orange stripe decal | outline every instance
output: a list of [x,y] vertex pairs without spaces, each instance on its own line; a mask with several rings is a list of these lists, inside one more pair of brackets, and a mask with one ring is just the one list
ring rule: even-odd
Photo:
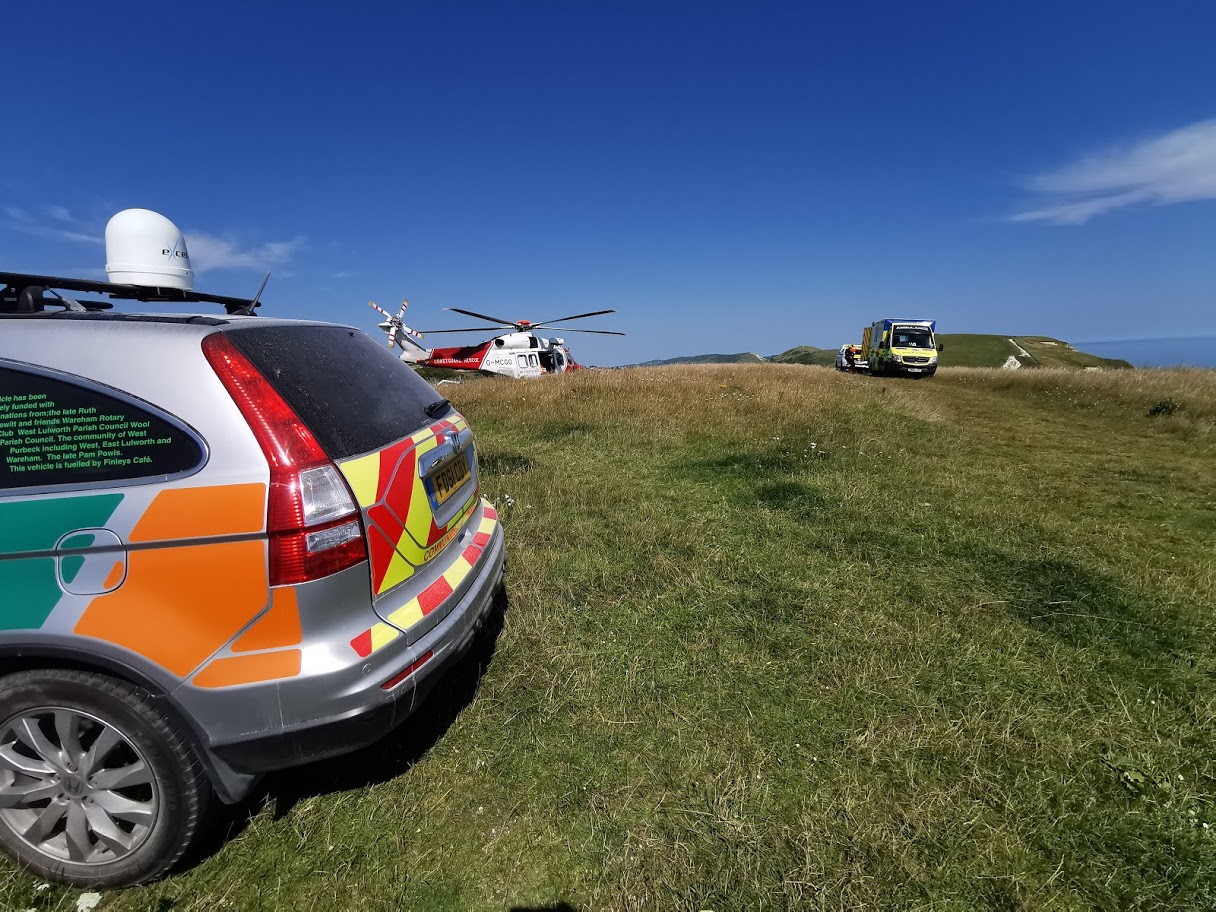
[[302,639],[296,591],[291,587],[273,589],[271,607],[231,647],[234,652],[246,652],[298,645]]
[[225,687],[297,676],[300,672],[302,655],[301,650],[293,649],[248,655],[219,658],[209,663],[192,681],[195,686],[208,688]]
[[115,589],[122,581],[125,574],[125,564],[121,561],[116,561],[110,572],[107,576],[103,584],[104,590],[109,591]]
[[169,489],[159,493],[137,523],[130,536],[132,542],[162,541],[259,532],[265,527],[266,485],[258,483]]
[[266,607],[269,597],[266,572],[266,544],[258,540],[137,550],[129,552],[126,581],[118,590],[93,598],[75,627],[75,633],[115,643],[159,664],[180,677],[186,677],[239,632]]

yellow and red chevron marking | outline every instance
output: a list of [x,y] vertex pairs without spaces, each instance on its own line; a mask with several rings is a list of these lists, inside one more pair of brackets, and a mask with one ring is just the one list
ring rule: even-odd
[[374,652],[396,639],[401,633],[395,628],[382,622],[378,623],[350,641],[350,645],[360,657],[365,658],[369,656]]
[[458,514],[442,527],[435,523],[424,481],[418,470],[418,458],[440,444],[444,433],[463,430],[468,425],[461,416],[451,420],[444,419],[380,451],[342,463],[341,468],[367,518],[369,552],[373,589],[378,596],[411,577],[415,571],[443,548],[463,525],[476,502],[475,492]]
[[472,571],[492,537],[494,529],[498,523],[498,513],[487,502],[483,501],[483,516],[471,542],[447,570],[416,597],[387,616],[388,623],[381,621],[351,641],[351,646],[360,657],[366,657],[391,642],[405,630],[417,623],[437,608],[456,591]]
[[[383,500],[397,460],[403,451],[427,441],[438,442],[436,438],[449,430],[463,431],[468,425],[463,417],[458,416],[453,420],[444,419],[427,428],[397,442],[382,450],[343,462],[340,467],[352,487],[356,500],[363,509]],[[387,462],[387,472],[381,473],[381,462]]]

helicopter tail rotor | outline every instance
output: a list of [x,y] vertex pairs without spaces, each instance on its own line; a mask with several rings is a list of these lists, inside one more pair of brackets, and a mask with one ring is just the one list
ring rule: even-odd
[[[370,300],[368,305],[387,318],[377,326],[388,334],[388,347],[392,349],[397,346],[398,333],[403,332],[407,335],[404,337],[413,343],[413,339],[409,338],[411,336],[419,338],[423,338],[423,333],[419,332],[404,324],[403,319],[409,300],[405,299],[397,315],[394,316]],[[423,347],[414,343],[418,348]]]

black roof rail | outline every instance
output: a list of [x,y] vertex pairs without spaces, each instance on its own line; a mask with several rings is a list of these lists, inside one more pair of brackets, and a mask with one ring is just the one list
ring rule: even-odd
[[[88,280],[15,273],[0,272],[0,282],[7,286],[0,290],[0,312],[34,312],[42,310],[45,303],[60,303],[44,299],[41,294],[47,289],[104,294],[113,298],[146,302],[183,303],[214,303],[223,306],[228,315],[254,315],[261,302],[255,300],[163,287],[130,285]],[[82,302],[88,310],[106,309],[113,305],[104,302]]]

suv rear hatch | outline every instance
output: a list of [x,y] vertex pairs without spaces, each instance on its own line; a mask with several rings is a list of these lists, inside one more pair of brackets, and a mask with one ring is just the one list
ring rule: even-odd
[[252,363],[296,414],[341,471],[362,514],[372,594],[377,601],[420,572],[442,554],[465,525],[477,506],[478,481],[472,434],[465,421],[431,386],[363,332],[336,325],[252,322],[225,330],[224,336]]

